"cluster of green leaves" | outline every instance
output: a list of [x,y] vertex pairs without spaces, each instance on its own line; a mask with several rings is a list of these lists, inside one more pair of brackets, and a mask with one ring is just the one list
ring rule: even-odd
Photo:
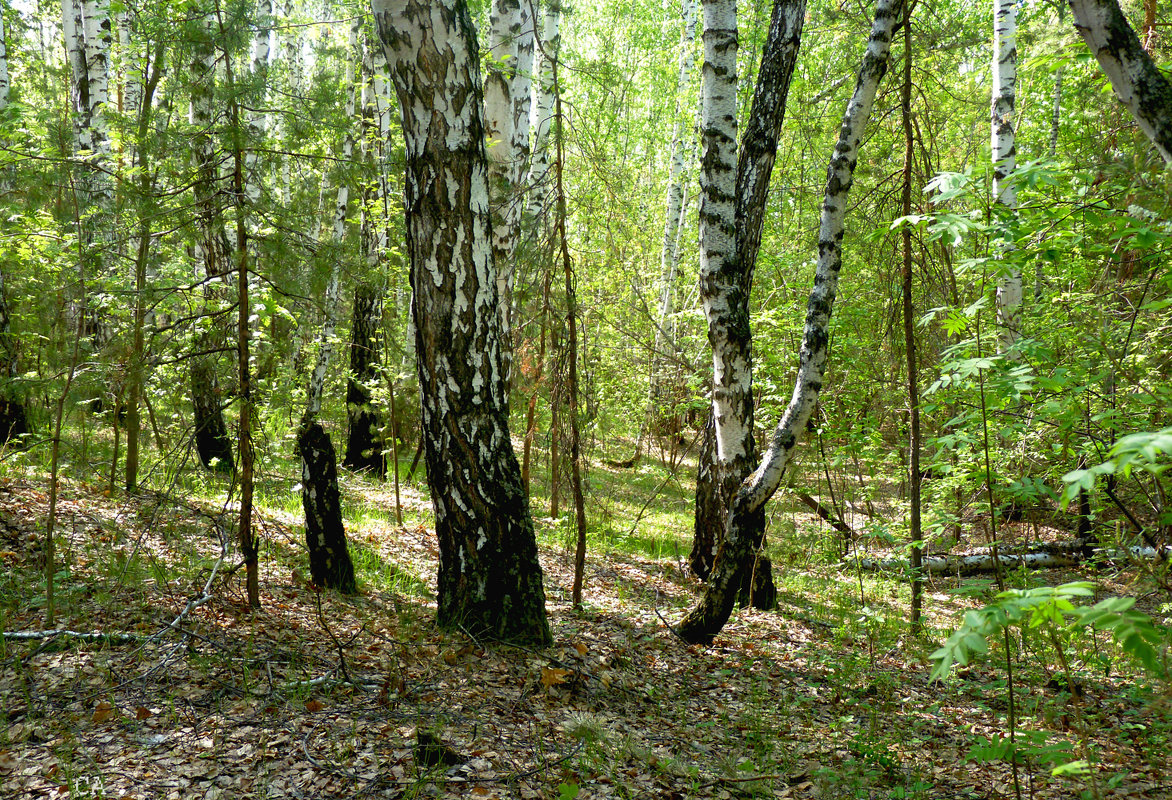
[[989,640],[1000,637],[1006,628],[1041,629],[1047,632],[1079,636],[1090,629],[1109,632],[1122,650],[1135,658],[1148,672],[1158,677],[1167,677],[1167,666],[1163,661],[1163,651],[1169,644],[1167,632],[1156,625],[1150,616],[1134,609],[1135,598],[1118,597],[1106,598],[1090,606],[1076,605],[1079,598],[1094,597],[1095,585],[1088,582],[1073,582],[1054,587],[1046,586],[1027,589],[1012,589],[999,593],[988,606],[966,612],[963,623],[931,657],[935,664],[932,674],[933,679],[946,677],[954,665],[966,665],[976,656],[986,654]]

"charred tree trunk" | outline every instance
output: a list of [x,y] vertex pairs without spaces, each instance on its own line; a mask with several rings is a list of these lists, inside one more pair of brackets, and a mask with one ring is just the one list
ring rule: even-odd
[[354,570],[348,551],[342,519],[339,487],[336,466],[336,456],[330,437],[316,420],[307,420],[302,423],[298,436],[298,451],[302,460],[302,500],[305,517],[305,532],[312,580],[315,585],[348,593],[357,592]]

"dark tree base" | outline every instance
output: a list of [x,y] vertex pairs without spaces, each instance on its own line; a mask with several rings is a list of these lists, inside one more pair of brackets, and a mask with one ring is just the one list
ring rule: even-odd
[[0,444],[5,444],[24,435],[29,433],[26,413],[23,404],[10,400],[0,400]]
[[203,467],[213,471],[229,473],[234,469],[232,445],[223,418],[216,378],[212,365],[204,359],[197,359],[192,362],[191,375],[196,449]]
[[346,593],[357,592],[354,570],[348,551],[341,511],[335,452],[329,436],[318,422],[303,424],[298,437],[298,449],[302,462],[302,502],[305,515],[306,543],[309,551],[310,571],[314,584]]
[[383,442],[379,432],[379,419],[372,409],[368,398],[360,405],[351,405],[351,397],[357,394],[353,384],[348,392],[349,428],[346,453],[342,463],[347,469],[371,473],[381,478],[385,477],[387,470],[386,459],[383,453]]
[[718,483],[710,475],[715,459],[716,448],[715,423],[710,410],[701,435],[701,447],[698,456],[698,467],[695,506],[693,546],[689,558],[689,565],[694,575],[704,582],[708,579],[714,563],[719,542],[718,535],[724,528],[726,513],[718,495]]

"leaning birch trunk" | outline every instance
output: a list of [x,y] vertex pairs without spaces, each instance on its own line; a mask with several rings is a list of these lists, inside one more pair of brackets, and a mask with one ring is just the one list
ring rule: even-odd
[[1073,14],[1075,27],[1109,79],[1116,96],[1127,108],[1166,162],[1172,163],[1172,85],[1143,47],[1115,0],[1068,0]]
[[437,604],[439,625],[517,643],[543,646],[552,642],[545,611],[545,598],[533,524],[508,429],[508,396],[501,351],[496,278],[492,258],[478,57],[474,28],[464,0],[373,0],[372,8],[398,97],[407,157],[405,204],[407,250],[411,256],[417,368],[422,405],[422,426],[440,557]]
[[[705,578],[713,565],[730,505],[738,487],[756,466],[756,450],[753,436],[752,351],[749,302],[755,265],[760,246],[766,201],[789,88],[798,53],[805,12],[806,0],[775,0],[752,105],[736,165],[731,216],[726,225],[732,232],[732,242],[712,241],[713,245],[730,246],[714,260],[707,241],[702,234],[701,287],[714,363],[713,402],[713,424],[704,429],[705,442],[700,454],[714,460],[699,463],[691,565],[697,574]],[[760,607],[771,607],[774,593],[767,558],[751,576],[761,591],[748,599]],[[706,197],[702,198],[701,229],[714,224],[704,213]],[[702,176],[709,171],[707,153]],[[760,541],[763,525],[754,537]],[[706,439],[715,436],[715,445]]]
[[[995,206],[1000,209],[1002,221],[1007,221],[1016,213],[1018,202],[1013,178],[1016,162],[1014,119],[1016,95],[1016,54],[1017,0],[994,0],[994,54],[992,67],[993,81],[991,108],[991,136],[993,171],[992,195]],[[1022,278],[1019,266],[1005,263],[1001,270],[996,293],[996,305],[999,352],[1008,353],[1019,337],[1021,328]],[[997,252],[1002,261],[1015,247],[1004,240]]]
[[[336,453],[329,435],[318,421],[326,376],[333,354],[337,321],[340,277],[340,259],[335,255],[331,260],[331,269],[324,300],[324,317],[316,360],[307,391],[307,406],[298,430],[297,447],[301,460],[301,492],[305,521],[305,533],[312,579],[315,585],[348,593],[356,592],[354,569],[348,552],[340,502]],[[346,119],[353,120],[355,113],[354,69],[361,18],[355,17],[351,25],[349,40],[349,57],[346,62],[345,83],[347,91]],[[349,204],[349,187],[343,179],[339,183],[330,229],[331,242],[340,243],[344,236]],[[344,168],[353,157],[354,137],[348,131],[343,142],[342,162]]]
[[677,632],[689,643],[710,643],[727,621],[735,601],[740,568],[757,542],[750,532],[760,530],[766,502],[775,493],[811,417],[821,388],[827,359],[829,322],[833,307],[842,260],[841,246],[848,193],[852,184],[861,139],[879,83],[887,69],[892,31],[902,17],[903,0],[879,0],[867,47],[852,97],[844,116],[835,150],[828,168],[827,184],[820,220],[817,269],[808,304],[798,373],[793,395],[775,431],[763,461],[738,490],[728,514],[724,540],[703,597],[681,622]]

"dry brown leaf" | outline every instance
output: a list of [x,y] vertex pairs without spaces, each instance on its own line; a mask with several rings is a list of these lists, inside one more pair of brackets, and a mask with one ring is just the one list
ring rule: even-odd
[[135,719],[141,721],[149,718],[153,715],[150,710],[142,706],[138,706],[136,709]]
[[92,717],[93,724],[99,724],[111,718],[115,712],[114,706],[109,701],[100,701],[95,708]]
[[559,668],[543,667],[541,680],[544,687],[548,688],[566,683],[571,672],[571,670]]

